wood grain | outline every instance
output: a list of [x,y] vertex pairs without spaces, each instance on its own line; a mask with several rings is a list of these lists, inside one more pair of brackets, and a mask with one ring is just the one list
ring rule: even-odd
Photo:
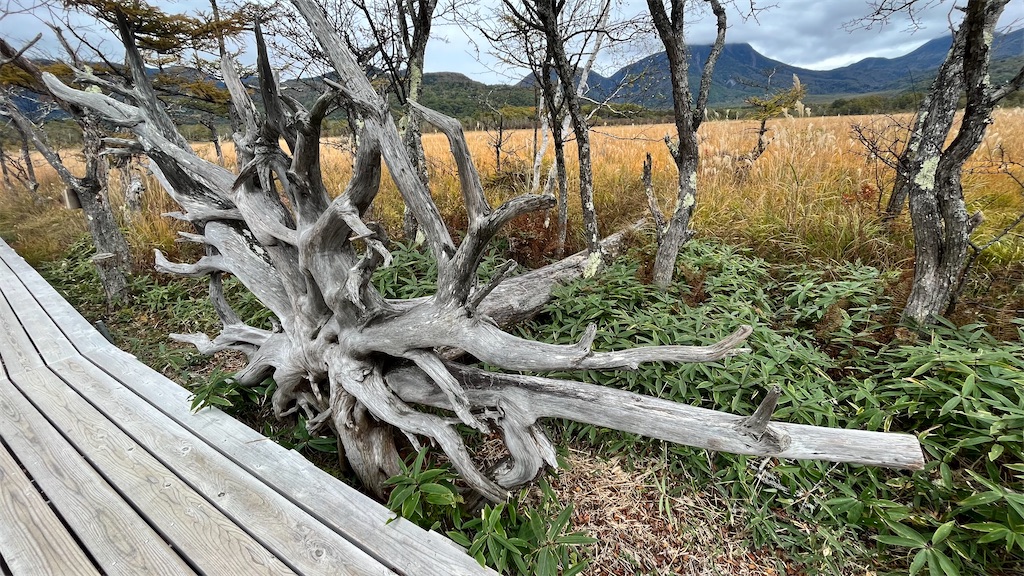
[[189,431],[206,440],[222,453],[391,569],[400,574],[432,576],[454,576],[495,573],[482,567],[460,547],[440,534],[423,530],[403,518],[386,524],[394,515],[377,502],[315,466],[295,451],[288,450],[216,409],[205,409],[197,413],[190,412],[187,392],[125,353],[87,352],[86,356],[109,373],[117,374],[125,385],[147,399]]
[[49,497],[62,516],[104,572],[111,575],[135,576],[141,574],[195,574],[192,569],[164,540],[107,482],[21,394],[13,385],[0,386],[0,434],[18,459]]
[[[13,273],[6,265],[0,264],[0,291],[23,326],[31,326],[46,337],[33,340],[34,347],[44,360],[57,360],[77,355],[77,351],[56,327],[37,302]],[[12,324],[11,329],[16,329]]]
[[96,404],[106,417],[123,429],[137,442],[183,479],[206,499],[299,572],[317,574],[387,575],[393,573],[340,535],[328,528],[280,494],[264,484],[236,463],[226,458],[213,447],[181,426],[88,361],[83,358],[66,360],[52,366],[73,388]]
[[61,380],[46,370],[14,376],[15,383],[70,441],[116,488],[131,505],[203,572],[249,574],[289,574],[291,570],[151,454],[116,427],[92,406],[66,386]]
[[105,340],[95,338],[98,334],[94,327],[83,317],[19,255],[5,243],[0,240],[0,277],[8,274],[2,266],[6,266],[11,272],[33,296],[37,303],[53,320],[67,336],[73,340],[72,345],[77,349],[83,347],[95,347],[101,343],[110,346]]
[[[214,408],[192,413],[189,409],[190,393],[138,361],[133,356],[109,344],[60,295],[4,243],[0,241],[0,258],[48,315],[37,336],[67,340],[50,363],[57,373],[65,376],[73,388],[98,406],[107,418],[123,423],[133,440],[153,452],[159,460],[189,479],[202,495],[216,494],[211,500],[273,550],[291,549],[289,559],[302,573],[383,574],[386,567],[398,574],[452,576],[495,573],[481,566],[460,547],[439,534],[423,530],[403,519],[386,524],[393,515],[383,506],[312,465],[296,452],[287,450]],[[7,283],[4,295],[20,291],[16,284]],[[366,557],[378,561],[376,569],[364,564]],[[264,505],[281,507],[284,512],[262,509]],[[24,293],[19,301],[29,305]],[[326,546],[335,546],[337,557]],[[5,274],[0,262],[0,277]]]
[[[14,368],[9,377],[82,454],[108,478],[133,506],[153,523],[159,525],[159,530],[196,565],[204,571],[255,574],[288,574],[290,569],[169,469],[115,425],[90,403],[70,389],[56,374],[48,370],[30,370],[17,364],[18,359],[6,348],[0,351],[6,365]],[[8,331],[24,330],[40,353],[49,348],[53,358],[77,356],[77,352],[27,290],[13,274],[0,274],[0,290],[7,301],[14,302],[21,324],[10,323]]]
[[[43,496],[4,446],[0,443],[0,555],[14,575],[73,573],[77,575],[87,576],[100,573],[47,503]],[[0,378],[0,388],[8,388],[12,383]]]
[[[10,359],[3,364],[8,372],[38,369],[44,367],[44,362],[39,356],[33,344],[24,331],[20,329],[20,322],[5,298],[0,297],[0,324],[4,329],[0,330],[0,348],[5,351]],[[0,275],[4,271],[0,269]]]

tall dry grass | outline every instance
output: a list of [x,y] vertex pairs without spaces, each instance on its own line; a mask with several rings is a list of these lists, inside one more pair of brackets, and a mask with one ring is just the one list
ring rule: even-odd
[[[754,165],[746,167],[740,157],[753,147],[758,129],[753,121],[715,121],[703,123],[700,134],[702,153],[697,210],[693,224],[699,234],[749,246],[757,253],[772,259],[860,260],[887,267],[905,264],[911,256],[909,225],[899,221],[892,230],[883,230],[878,218],[879,196],[891,187],[891,174],[872,161],[850,131],[851,122],[868,123],[872,118],[818,117],[773,120],[770,124],[771,145]],[[651,152],[654,160],[654,187],[664,212],[674,207],[676,173],[663,139],[674,131],[670,125],[595,126],[592,142],[594,160],[595,202],[603,233],[609,233],[647,214],[647,202],[639,179],[644,155]],[[982,243],[1024,211],[1024,197],[1019,185],[1006,175],[984,170],[986,159],[998,157],[1000,151],[1024,156],[1024,109],[997,110],[995,123],[963,182],[971,210],[983,209],[987,219],[977,235]],[[26,205],[26,194],[10,189],[0,199],[0,229],[24,252],[38,259],[53,257],[84,230],[78,215],[59,208],[56,200],[39,207]],[[513,131],[503,148],[503,171],[496,171],[492,135],[485,132],[467,132],[467,139],[490,200],[495,204],[524,191],[532,162],[534,143],[532,130]],[[176,232],[190,226],[159,215],[178,209],[149,177],[142,214],[120,213],[139,265],[145,267],[155,247],[174,254]],[[458,186],[458,177],[444,135],[434,133],[423,136],[433,194],[438,207],[455,234],[464,227],[466,218]],[[333,195],[342,192],[351,174],[351,150],[344,140],[325,141],[321,164],[325,182]],[[544,226],[544,214],[515,221],[507,233],[511,246],[530,244],[533,257],[551,248],[554,231]],[[372,214],[395,238],[400,234],[403,204],[393,184],[386,175]],[[993,266],[1022,261],[1024,242],[1018,233],[988,251],[985,262]],[[581,230],[575,152],[571,145],[567,153],[570,175],[570,230]],[[44,195],[57,199],[62,187],[53,172],[40,165]],[[198,154],[216,162],[212,144],[196,144]],[[115,205],[121,206],[119,180],[113,172],[111,195]],[[227,166],[234,169],[234,148],[227,142],[223,148]],[[569,248],[580,248],[583,239],[570,233]],[[554,160],[550,151],[544,169]]]
[[[853,122],[867,123],[878,118],[819,117],[782,119],[771,122],[771,143],[766,153],[748,169],[740,158],[754,146],[758,126],[752,121],[721,121],[705,123],[701,130],[702,155],[697,212],[693,224],[699,234],[749,246],[758,253],[774,259],[860,260],[889,268],[904,263],[912,256],[910,224],[904,219],[885,231],[877,215],[892,184],[892,172],[869,157],[850,129]],[[609,233],[649,213],[640,177],[644,155],[651,152],[654,162],[654,187],[664,212],[673,210],[677,176],[663,138],[675,130],[669,125],[595,127],[592,142],[594,161],[595,201],[603,233]],[[987,219],[978,233],[978,241],[986,240],[1024,211],[1024,195],[1019,185],[1006,175],[993,173],[983,168],[999,149],[1024,155],[1024,110],[997,110],[995,124],[971,165],[963,183],[971,211],[983,209]],[[484,183],[492,183],[488,194],[495,203],[518,191],[503,185],[528,180],[534,145],[532,130],[513,131],[503,154],[503,174],[496,174],[492,135],[482,132],[467,133],[467,140]],[[448,223],[460,225],[465,217],[458,191],[458,181],[445,138],[438,133],[424,136],[435,198]],[[398,231],[401,219],[401,199],[388,185],[378,204],[377,214],[391,231]],[[987,261],[997,264],[1020,262],[1024,245],[1019,236],[1011,236],[988,252]],[[580,230],[578,187],[573,176],[578,172],[574,148],[567,151],[570,174],[570,230]],[[511,235],[551,235],[541,227],[543,217],[521,220]],[[582,247],[581,237],[569,237],[574,248]],[[545,166],[554,160],[550,151]]]

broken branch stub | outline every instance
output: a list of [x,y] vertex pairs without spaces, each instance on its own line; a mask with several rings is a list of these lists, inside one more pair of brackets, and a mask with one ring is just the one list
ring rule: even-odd
[[[501,371],[630,370],[646,362],[707,362],[740,353],[751,328],[743,325],[723,341],[702,346],[655,346],[615,351],[591,350],[597,327],[590,327],[577,345],[552,345],[515,336],[498,327],[536,311],[558,283],[580,275],[589,257],[584,252],[540,270],[508,278],[512,265],[503,266],[489,283],[477,285],[477,267],[489,241],[515,216],[551,207],[551,196],[527,194],[492,207],[483,192],[456,121],[420,107],[421,114],[444,130],[456,155],[470,226],[456,247],[430,193],[412,166],[386,103],[375,91],[314,0],[293,0],[339,74],[331,92],[308,111],[295,101],[276,102],[281,96],[272,76],[260,79],[264,113],[258,112],[228,58],[223,63],[225,81],[244,125],[235,138],[240,174],[201,159],[168,132],[161,104],[140,90],[114,97],[71,89],[50,75],[44,79],[62,97],[134,132],[137,143],[151,159],[159,180],[184,211],[176,217],[197,223],[197,232],[186,237],[207,246],[207,256],[192,264],[175,264],[158,255],[157,268],[179,274],[208,276],[224,328],[218,336],[174,335],[208,352],[233,348],[247,354],[248,364],[235,377],[246,386],[272,376],[278,384],[271,403],[279,417],[302,410],[312,428],[328,426],[337,434],[341,456],[369,489],[381,495],[384,481],[397,472],[398,439],[425,440],[441,446],[470,487],[492,500],[503,500],[511,489],[535,479],[545,466],[555,466],[554,449],[538,419],[568,418],[708,449],[787,458],[811,458],[907,468],[922,467],[921,450],[914,436],[799,426],[770,421],[778,393],[774,391],[753,415],[743,417],[583,383],[487,371],[446,359],[440,350],[461,350]],[[368,280],[375,270],[391,262],[383,234],[365,215],[379,190],[383,164],[415,216],[438,263],[437,292],[428,298],[387,301]],[[360,115],[361,132],[351,180],[341,195],[331,197],[320,173],[319,123],[335,96]],[[273,331],[243,325],[223,297],[220,284],[223,274],[234,274],[277,318]],[[512,458],[491,470],[481,470],[468,449],[459,424],[502,437]],[[270,70],[264,42],[257,40],[259,70]],[[138,53],[128,38],[126,50]],[[129,65],[142,62],[131,54]]]

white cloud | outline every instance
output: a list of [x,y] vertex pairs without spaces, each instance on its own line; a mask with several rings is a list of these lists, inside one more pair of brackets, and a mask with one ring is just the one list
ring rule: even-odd
[[[784,0],[772,9],[762,12],[756,20],[743,20],[734,10],[729,13],[730,26],[726,41],[749,43],[765,56],[798,66],[819,69],[827,69],[845,65],[869,56],[892,57],[907,53],[926,41],[949,33],[949,21],[952,2],[938,2],[919,14],[919,29],[909,30],[907,20],[898,18],[884,26],[848,29],[843,26],[868,14],[868,3],[845,0]],[[428,71],[455,71],[487,83],[507,83],[522,77],[524,71],[509,69],[487,54],[487,47],[482,38],[468,36],[459,26],[438,23],[428,49],[426,64]],[[39,44],[45,54],[60,54],[59,46],[43,21],[53,18],[46,10],[39,10],[10,14],[0,19],[0,34],[16,45],[26,42],[41,31],[45,40]],[[81,16],[72,16],[75,29],[87,30],[103,38],[102,45],[113,54],[119,53],[116,40],[102,32],[102,25]],[[695,17],[690,25],[689,42],[708,43],[715,37],[713,19]],[[1000,27],[1020,26],[1024,19],[1024,3],[1013,2],[1007,5]],[[653,37],[625,49],[628,56],[641,57],[660,50],[660,44]],[[164,0],[156,3],[169,11],[207,9],[202,0],[175,1]],[[644,0],[629,0],[622,5],[622,11],[636,13],[647,8]],[[614,60],[609,59],[598,65],[607,74],[622,64],[625,57],[621,52]],[[33,0],[8,0],[8,13],[18,11],[19,3]]]

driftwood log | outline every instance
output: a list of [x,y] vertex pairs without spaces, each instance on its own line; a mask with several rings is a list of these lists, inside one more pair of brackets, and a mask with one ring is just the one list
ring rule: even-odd
[[[245,352],[250,362],[236,377],[242,384],[256,384],[272,376],[277,384],[272,406],[279,417],[303,410],[312,429],[328,426],[337,434],[341,456],[370,490],[381,491],[383,481],[398,472],[398,441],[404,434],[414,445],[426,440],[442,448],[470,487],[491,500],[504,501],[510,489],[533,480],[544,467],[556,465],[555,452],[538,419],[567,418],[713,450],[791,458],[810,458],[914,469],[923,466],[920,447],[915,436],[791,425],[769,421],[779,393],[773,390],[755,414],[745,417],[693,407],[590,384],[487,371],[452,360],[439,351],[457,349],[500,370],[538,373],[576,369],[625,370],[646,362],[705,362],[738,353],[751,328],[743,325],[723,341],[706,346],[655,346],[608,352],[593,352],[594,325],[576,345],[554,345],[520,338],[504,331],[494,319],[508,320],[543,301],[555,280],[581,271],[585,255],[538,272],[506,279],[507,266],[483,286],[477,283],[477,268],[491,239],[515,217],[554,206],[552,196],[523,194],[494,208],[488,203],[458,122],[417,105],[420,115],[447,135],[459,172],[469,226],[461,242],[455,243],[411,161],[388,109],[314,0],[292,0],[333,63],[339,80],[308,109],[279,93],[258,26],[256,31],[262,111],[253,104],[230,59],[221,68],[245,131],[235,134],[239,174],[199,158],[176,130],[151,89],[128,25],[119,27],[135,85],[114,87],[82,70],[77,80],[115,93],[116,99],[94,90],[76,90],[47,75],[46,83],[60,98],[90,109],[110,123],[131,130],[151,161],[151,169],[183,210],[174,216],[195,223],[196,233],[183,236],[206,246],[208,254],[193,264],[171,263],[157,252],[155,265],[162,271],[211,278],[211,297],[225,326],[218,336],[177,335],[207,352],[231,348]],[[392,260],[379,227],[362,219],[379,190],[383,160],[438,262],[437,291],[428,298],[397,302],[384,299],[370,282],[372,273]],[[359,137],[352,178],[341,194],[332,198],[322,180],[319,161],[321,121],[340,100],[358,115]],[[276,315],[278,327],[268,330],[245,325],[224,300],[220,282],[223,274],[233,274]],[[511,457],[492,470],[479,470],[465,442],[459,423],[484,433],[500,433]]]

